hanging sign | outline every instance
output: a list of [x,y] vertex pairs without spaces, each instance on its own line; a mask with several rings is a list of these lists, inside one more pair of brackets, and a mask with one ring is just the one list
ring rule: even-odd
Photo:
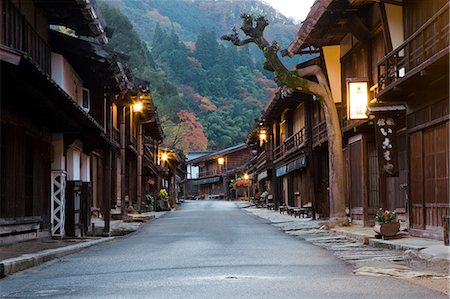
[[397,132],[396,127],[396,119],[393,114],[378,114],[375,119],[375,131],[376,139],[380,172],[380,174],[389,177],[396,177],[399,175],[398,158]]

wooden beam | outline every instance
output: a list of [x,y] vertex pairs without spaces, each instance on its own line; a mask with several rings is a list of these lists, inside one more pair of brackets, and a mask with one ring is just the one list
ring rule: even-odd
[[403,1],[395,0],[381,0],[382,3],[386,3],[399,6],[403,6],[403,4],[404,6]]
[[381,11],[381,17],[383,29],[383,33],[385,44],[386,53],[392,52],[393,48],[390,33],[388,23],[385,5],[384,3],[379,3],[380,13]]
[[369,39],[371,35],[370,31],[363,22],[360,17],[359,17],[355,15],[352,19],[351,19],[349,28],[353,35],[355,35],[357,39],[363,42]]

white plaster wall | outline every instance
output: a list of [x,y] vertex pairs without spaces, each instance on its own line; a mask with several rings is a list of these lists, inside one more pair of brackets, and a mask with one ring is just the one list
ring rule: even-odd
[[82,80],[73,68],[61,54],[51,52],[51,62],[52,78],[72,99],[80,105],[81,105],[83,81]]
[[59,133],[54,133],[56,134],[52,134],[52,165],[51,163],[52,170],[64,170],[66,169],[65,164],[64,147],[64,143],[63,134]]
[[67,152],[67,180],[72,181],[77,181],[81,180],[81,150],[76,147],[71,146]]
[[84,182],[89,182],[91,181],[90,176],[90,157],[87,155],[83,153],[81,155],[81,181]]

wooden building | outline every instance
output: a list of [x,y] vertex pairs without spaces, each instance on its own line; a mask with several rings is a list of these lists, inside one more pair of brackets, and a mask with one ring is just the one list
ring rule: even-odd
[[[258,183],[256,186],[260,192],[269,191],[269,202],[273,202],[276,207],[283,205],[295,207],[309,207],[314,211],[313,216],[318,216],[324,218],[329,216],[328,187],[328,152],[326,141],[326,131],[324,115],[319,102],[315,100],[313,96],[301,93],[287,93],[283,90],[278,90],[269,101],[261,115],[250,132],[247,142],[254,151],[254,155],[248,167],[249,171]],[[314,58],[297,66],[301,68],[314,64],[322,64],[320,58]]]
[[[309,14],[286,53],[293,55],[319,50],[322,65],[328,79],[333,97],[342,120],[341,125],[346,163],[347,204],[352,222],[367,225],[373,225],[375,212],[379,207],[397,211],[404,225],[412,234],[442,238],[442,216],[448,215],[448,185],[449,152],[448,145],[448,1],[354,1],[319,0],[314,3]],[[353,82],[364,83],[369,87],[365,105],[370,102],[367,108],[360,109],[360,116],[352,117],[353,106],[350,102],[351,86]]]
[[418,1],[405,0],[397,9],[403,17],[402,22],[394,24],[389,24],[389,31],[403,30],[403,39],[388,45],[388,51],[377,63],[376,74],[378,78],[378,92],[376,96],[379,101],[390,104],[401,103],[407,107],[406,116],[406,130],[402,135],[403,149],[408,152],[404,157],[407,168],[407,174],[404,179],[407,185],[410,231],[412,235],[438,238],[442,238],[443,217],[450,215],[449,170],[449,59],[449,2],[444,0]]
[[[91,217],[101,217],[105,222],[105,233],[109,232],[110,208],[116,205],[116,198],[132,197],[136,203],[142,200],[142,173],[142,167],[152,162],[143,160],[144,136],[150,140],[150,152],[162,140],[162,133],[147,85],[134,82],[126,64],[126,56],[106,50],[101,44],[72,37],[50,29],[50,25],[62,25],[73,30],[77,34],[96,38],[102,43],[107,42],[104,26],[95,14],[95,2],[80,4],[76,1],[66,1],[65,5],[61,6],[52,1],[7,1],[1,1],[0,59],[2,72],[1,131],[1,145],[0,239],[2,243],[48,235],[56,237],[81,236],[92,232]],[[132,106],[138,102],[143,106],[139,111]],[[126,156],[126,146],[134,155]]]
[[198,166],[199,170],[198,178],[186,180],[186,184],[190,184],[193,190],[192,186],[196,186],[198,191],[196,195],[203,199],[234,199],[230,192],[229,186],[230,180],[243,174],[245,164],[250,160],[250,150],[245,143],[223,150],[199,157],[190,161],[190,165],[194,167]]
[[[66,215],[65,206],[66,190],[76,188],[78,196],[89,181],[89,159],[82,147],[82,142],[89,143],[90,138],[101,135],[104,127],[78,103],[88,102],[83,99],[82,84],[80,78],[73,78],[69,92],[61,87],[51,76],[53,66],[50,25],[62,25],[74,29],[77,34],[93,37],[104,43],[107,39],[101,20],[97,18],[91,5],[79,4],[75,1],[67,1],[67,5],[63,8],[50,1],[7,1],[1,1],[0,57],[2,73],[1,130],[1,179],[0,210],[2,242],[50,234],[57,236],[65,236],[66,216],[70,216],[67,223],[82,223],[81,204],[75,197],[70,203],[73,213]],[[75,180],[81,182],[76,187],[66,182]],[[72,138],[75,131],[79,138]],[[63,157],[67,157],[67,168]],[[73,93],[80,91],[76,98]]]

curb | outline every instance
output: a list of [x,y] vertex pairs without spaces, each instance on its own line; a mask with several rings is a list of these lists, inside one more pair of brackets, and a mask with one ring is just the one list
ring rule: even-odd
[[328,230],[331,234],[335,234],[342,235],[348,238],[356,241],[361,243],[365,245],[371,245],[370,242],[372,239],[373,238],[363,234],[357,234],[343,231],[332,229]]
[[396,250],[410,250],[419,251],[426,248],[426,246],[419,246],[400,244],[395,244],[391,242],[387,242],[383,240],[377,239],[369,239],[369,241],[368,245],[379,248],[393,249]]
[[115,237],[107,237],[105,238],[88,241],[81,243],[58,248],[45,250],[37,253],[25,254],[19,257],[7,259],[0,261],[0,278],[3,278],[14,273],[33,267],[54,259],[78,252],[86,248],[102,243],[113,240]]

